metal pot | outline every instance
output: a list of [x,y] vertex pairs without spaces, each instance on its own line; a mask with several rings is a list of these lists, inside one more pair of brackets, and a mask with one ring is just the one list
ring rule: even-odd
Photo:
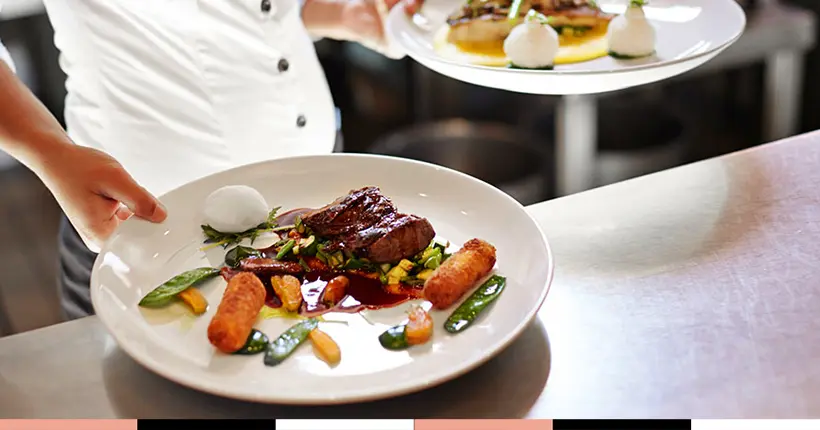
[[549,174],[553,162],[551,152],[541,147],[541,140],[513,127],[496,123],[475,123],[460,119],[450,119],[415,126],[393,133],[377,141],[369,152],[402,157],[433,163],[463,172],[496,186],[523,204],[533,204],[549,197],[551,189],[551,178]]

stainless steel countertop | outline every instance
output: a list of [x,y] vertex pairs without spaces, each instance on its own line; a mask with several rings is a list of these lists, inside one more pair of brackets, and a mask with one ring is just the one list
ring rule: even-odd
[[532,206],[528,209],[546,230],[557,261],[555,281],[537,321],[508,349],[475,372],[428,391],[377,403],[327,407],[288,407],[242,403],[199,393],[165,380],[138,365],[118,349],[95,317],[0,339],[0,418],[291,417],[295,418],[576,417],[696,417],[820,417],[820,334],[820,133],[815,133]]

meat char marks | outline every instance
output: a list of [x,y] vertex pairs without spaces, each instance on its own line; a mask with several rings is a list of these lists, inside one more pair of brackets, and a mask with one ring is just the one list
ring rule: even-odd
[[302,223],[313,231],[317,235],[332,241],[327,251],[346,250],[377,263],[392,263],[415,255],[425,249],[435,236],[435,231],[428,220],[414,215],[400,213],[390,199],[382,194],[378,187],[367,187],[351,191],[348,195],[339,198],[327,206],[307,213],[302,216]]

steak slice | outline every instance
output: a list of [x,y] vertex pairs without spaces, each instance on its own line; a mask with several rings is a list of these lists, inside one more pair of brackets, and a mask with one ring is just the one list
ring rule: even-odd
[[308,227],[318,236],[329,240],[326,251],[346,250],[375,263],[392,263],[415,255],[425,249],[435,236],[435,231],[429,221],[418,216],[400,213],[389,198],[383,195],[377,187],[366,187],[351,192],[322,208],[306,213],[302,218],[302,223]]
[[374,233],[368,233],[370,237],[378,235],[377,239],[364,248],[363,253],[365,257],[376,263],[384,263],[395,262],[405,258],[413,256],[424,250],[435,237],[434,228],[428,220],[415,215],[399,214],[391,219],[385,224],[380,224],[367,230],[378,230],[380,234]]
[[429,221],[416,215],[400,214],[390,214],[371,227],[338,238],[331,243],[329,250],[345,249],[376,263],[391,263],[415,255],[425,249],[435,236],[435,232]]
[[367,187],[352,191],[347,195],[339,198],[330,204],[318,209],[305,213],[301,218],[303,224],[310,228],[313,232],[322,237],[330,237],[352,233],[368,228],[390,214],[396,213],[396,209],[390,199],[383,195],[377,187]]

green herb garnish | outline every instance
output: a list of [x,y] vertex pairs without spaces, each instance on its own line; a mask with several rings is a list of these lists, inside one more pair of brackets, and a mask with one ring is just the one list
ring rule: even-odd
[[222,246],[224,249],[231,245],[237,244],[245,239],[250,239],[252,244],[260,234],[267,232],[272,232],[291,229],[293,226],[278,227],[276,220],[276,215],[280,207],[275,207],[269,213],[265,222],[253,228],[240,233],[226,233],[220,232],[208,225],[201,225],[201,228],[206,237],[205,243],[214,246]]
[[648,5],[648,1],[644,0],[631,0],[629,6],[632,7],[642,7]]

